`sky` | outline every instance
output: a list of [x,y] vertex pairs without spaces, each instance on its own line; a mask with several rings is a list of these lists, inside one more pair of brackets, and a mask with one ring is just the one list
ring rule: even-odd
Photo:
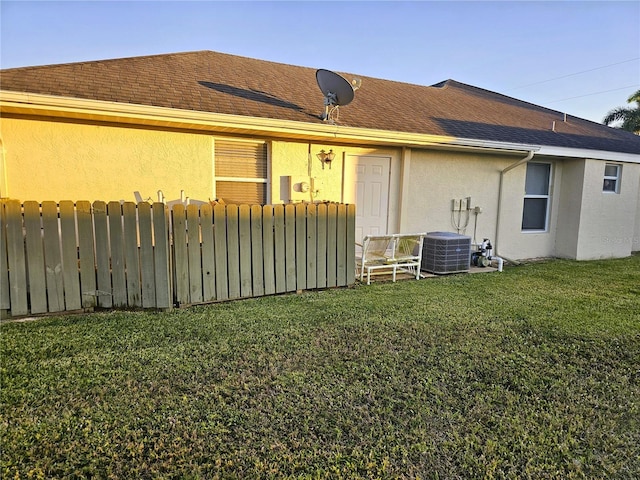
[[296,65],[429,86],[448,78],[600,123],[610,109],[629,106],[626,99],[640,88],[640,0],[604,1],[291,1],[22,1],[0,0],[0,69],[201,50],[207,50]]

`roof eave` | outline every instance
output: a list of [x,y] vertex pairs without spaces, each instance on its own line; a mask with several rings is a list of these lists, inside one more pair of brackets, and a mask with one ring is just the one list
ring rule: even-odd
[[463,138],[456,137],[353,127],[323,123],[314,123],[186,110],[172,108],[30,93],[0,90],[0,113],[30,116],[62,118],[89,121],[150,126],[162,128],[199,130],[227,134],[250,135],[295,140],[405,147],[430,147],[509,152],[539,151],[541,146],[535,145]]
[[548,146],[544,146],[536,153],[539,155],[555,157],[572,158],[584,159],[603,160],[616,162],[633,163],[640,163],[640,155],[631,153],[618,152],[598,150]]

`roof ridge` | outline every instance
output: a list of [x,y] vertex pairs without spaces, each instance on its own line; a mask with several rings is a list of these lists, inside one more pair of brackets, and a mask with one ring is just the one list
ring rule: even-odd
[[600,123],[572,115],[565,112],[540,105],[522,99],[484,88],[451,79],[439,83],[445,84],[442,87],[452,87],[459,88],[463,90],[478,92],[520,103],[521,104],[525,104],[540,111],[544,111],[551,114],[556,114],[564,118],[566,116],[567,118],[571,117],[572,119],[589,122],[603,126]]
[[110,63],[119,61],[145,59],[159,57],[182,56],[204,53],[219,53],[209,50],[196,50],[192,51],[165,53],[129,56],[123,57],[75,61],[63,63],[36,65],[32,65],[20,67],[12,67],[4,69],[0,69],[0,71],[23,70],[28,70],[42,68],[59,67],[79,65],[94,63]]

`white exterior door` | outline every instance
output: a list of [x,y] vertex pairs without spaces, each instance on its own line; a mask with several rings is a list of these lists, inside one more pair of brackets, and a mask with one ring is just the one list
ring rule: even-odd
[[356,205],[356,241],[360,242],[365,235],[387,234],[388,222],[390,166],[391,157],[382,156],[365,156],[347,155],[345,165],[343,202]]

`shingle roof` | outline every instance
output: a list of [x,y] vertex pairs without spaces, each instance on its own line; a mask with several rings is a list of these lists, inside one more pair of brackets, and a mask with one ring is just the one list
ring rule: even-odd
[[[322,123],[323,97],[316,83],[315,68],[295,66],[208,51],[192,52],[0,70],[0,89],[6,90],[209,112],[288,120],[311,123]],[[433,86],[423,86],[343,73],[346,79],[362,78],[362,87],[358,90],[352,103],[340,109],[339,125],[392,131],[549,146],[568,147],[640,154],[640,136],[572,116],[565,117],[562,113],[449,79]]]

